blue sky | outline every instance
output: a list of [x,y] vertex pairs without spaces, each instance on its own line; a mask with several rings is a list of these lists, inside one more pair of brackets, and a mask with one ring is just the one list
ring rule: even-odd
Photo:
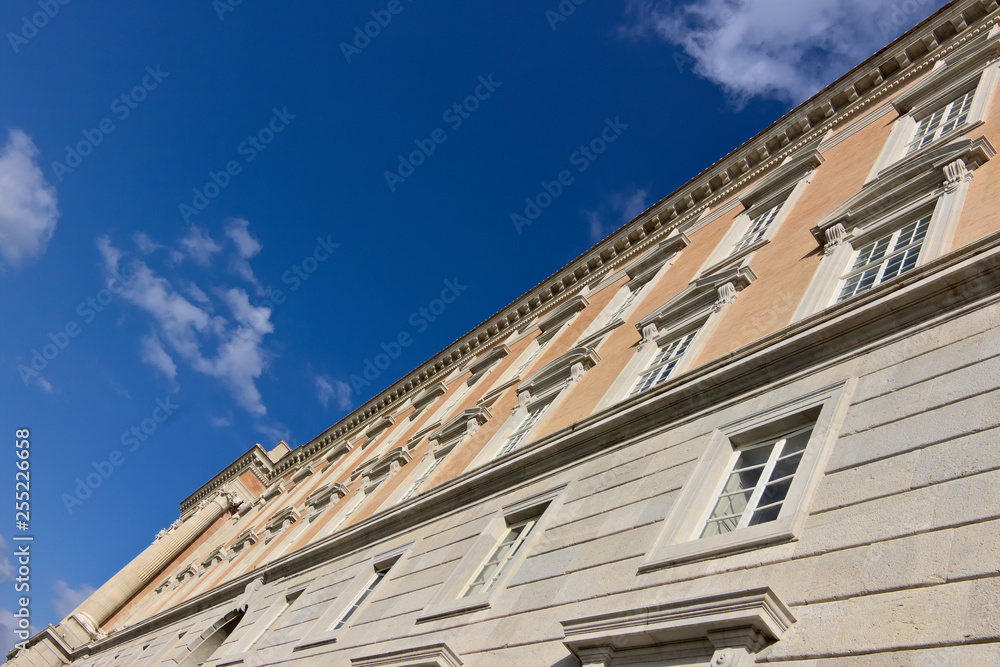
[[[109,578],[177,517],[179,502],[254,444],[304,443],[590,246],[944,3],[937,0],[875,0],[643,2],[431,3],[409,0],[278,3],[196,0],[156,3],[7,0],[0,11],[0,309],[0,422],[9,442],[17,428],[31,429],[32,621],[37,628],[56,622],[93,588]],[[565,169],[573,178],[529,226],[511,219]],[[364,379],[365,363],[405,331],[413,340],[387,368]],[[0,626],[9,626],[14,602],[11,564],[0,558]],[[579,150],[607,128],[615,139],[600,156]],[[12,506],[0,526],[0,539],[9,559],[14,522]],[[425,311],[445,288],[459,295],[442,313]],[[98,488],[76,489],[92,473],[101,477]],[[7,458],[12,496],[14,447]]]

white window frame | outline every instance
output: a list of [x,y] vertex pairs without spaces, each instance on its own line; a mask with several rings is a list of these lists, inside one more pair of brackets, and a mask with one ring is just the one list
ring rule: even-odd
[[[933,216],[932,211],[922,215],[912,216],[911,220],[877,237],[855,251],[848,265],[848,272],[842,277],[836,291],[835,302],[839,303],[864,293],[915,268],[923,251],[923,244]],[[884,241],[885,245],[879,258],[874,264],[869,257],[865,264],[856,266],[862,252],[868,251],[875,252]],[[907,262],[910,268],[904,268],[900,265],[895,275],[886,277],[886,270],[898,258],[900,263]],[[914,234],[923,229],[918,242],[909,241],[899,247],[899,241],[904,230],[908,231],[908,236],[912,239]],[[865,276],[875,269],[874,279],[865,287],[858,289],[865,281]],[[850,295],[846,293],[847,287],[856,276],[857,280]],[[911,254],[915,249],[917,253],[915,256]]]
[[643,374],[647,372],[661,349],[692,332],[696,332],[681,356],[673,366],[667,379],[675,378],[689,369],[713,331],[716,323],[727,305],[733,301],[741,290],[757,279],[745,260],[735,267],[694,281],[681,293],[635,324],[643,337],[638,349],[603,396],[597,408],[601,410],[628,398],[637,398],[656,387],[637,393],[633,391]]
[[287,618],[306,589],[304,585],[278,595],[270,605],[246,624],[246,630],[243,634],[234,644],[232,649],[217,662],[217,667],[223,667],[244,663],[250,654],[278,629],[280,623]]
[[[812,432],[814,425],[810,424],[806,426],[798,426],[789,432],[767,437],[762,440],[734,447],[730,463],[712,497],[699,524],[698,539],[720,535],[750,527],[750,523],[758,512],[777,504],[772,502],[762,507],[760,503],[767,487],[786,480],[792,483],[801,463],[802,450],[789,454],[786,449],[789,439]],[[770,448],[764,463],[757,465],[745,466],[739,470],[746,470],[759,467],[762,472],[753,487],[727,491],[726,487],[731,478],[737,471],[736,466],[747,452],[765,448]],[[751,494],[745,506],[736,514],[715,516],[715,511],[724,496],[734,497],[747,491]],[[778,462],[792,458],[798,456],[795,470],[784,477],[775,479],[774,475]],[[706,532],[710,523],[720,523],[726,518],[736,520],[736,525],[729,530],[706,536]],[[776,503],[783,506],[787,498],[787,493]]]
[[[801,154],[789,157],[776,169],[739,197],[745,210],[736,217],[729,229],[703,264],[698,273],[699,277],[710,276],[748,261],[757,250],[768,244],[792,212],[797,202],[811,181],[814,173],[824,162],[823,156],[816,150],[803,150]],[[744,243],[756,223],[773,212],[771,219],[763,229],[756,233],[752,242]]]
[[[799,538],[806,522],[810,502],[818,486],[845,416],[856,381],[851,379],[833,384],[718,427],[708,437],[707,446],[666,517],[661,531],[640,569],[644,573],[682,563],[723,556],[772,544],[793,541]],[[780,436],[811,424],[811,434],[777,519],[725,533],[701,537],[707,519],[742,447]]]
[[[377,554],[361,564],[358,572],[329,605],[325,612],[314,622],[305,635],[293,648],[293,652],[308,650],[337,642],[344,633],[350,630],[359,618],[358,612],[363,613],[373,600],[371,594],[367,595],[361,605],[351,613],[352,608],[379,572],[385,573],[375,590],[384,594],[387,586],[393,582],[392,571],[399,571],[402,562],[411,554],[416,543],[412,541],[405,544]],[[350,612],[348,622],[338,626]]]
[[[486,519],[487,523],[482,532],[442,585],[433,599],[417,618],[417,624],[491,608],[496,602],[545,529],[551,516],[556,512],[563,502],[567,485],[562,484],[505,506]],[[535,523],[517,553],[512,556],[489,589],[469,596],[462,596],[483,565],[513,525],[533,517]]]
[[[1000,78],[1000,62],[995,60],[1000,51],[1000,29],[995,25],[988,34],[966,45],[963,50],[950,54],[947,60],[938,61],[930,73],[891,100],[899,115],[881,152],[865,180],[866,185],[890,172],[895,165],[971,132],[983,124],[989,112]],[[976,92],[965,123],[939,135],[934,140],[914,151],[908,153],[908,148],[914,139],[920,122],[972,88]]]
[[[508,525],[507,531],[477,570],[472,578],[466,585],[460,597],[467,598],[490,593],[496,584],[505,574],[512,561],[516,559],[525,543],[529,540],[538,521],[538,517],[531,517]],[[491,565],[496,566],[490,572],[486,569]],[[473,590],[478,585],[479,589]]]
[[422,470],[417,474],[417,478],[409,485],[398,501],[403,503],[419,493],[419,489],[442,464],[447,456],[447,452],[437,456],[432,452],[428,451],[425,457],[431,459],[425,463]]
[[[655,352],[644,370],[640,374],[627,395],[633,396],[646,391],[664,382],[676,372],[682,372],[686,361],[690,360],[689,351],[692,343],[697,337],[700,331],[699,327],[674,336],[663,336],[658,340]],[[669,366],[666,375],[661,375],[663,369]],[[656,377],[653,382],[647,385],[648,379]]]

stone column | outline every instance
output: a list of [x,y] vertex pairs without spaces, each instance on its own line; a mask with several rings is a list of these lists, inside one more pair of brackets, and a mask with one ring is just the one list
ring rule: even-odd
[[142,590],[167,566],[195,541],[199,536],[232,507],[232,498],[227,494],[221,494],[208,502],[174,530],[157,540],[81,604],[59,627],[65,632],[66,639],[77,646],[90,641],[98,632],[101,626]]

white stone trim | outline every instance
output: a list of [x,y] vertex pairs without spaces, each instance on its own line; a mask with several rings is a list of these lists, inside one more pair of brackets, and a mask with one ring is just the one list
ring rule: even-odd
[[[849,379],[820,389],[790,401],[773,406],[717,428],[709,438],[707,446],[664,521],[664,526],[638,572],[645,573],[680,563],[722,556],[770,544],[796,540],[801,533],[808,515],[809,504],[821,479],[847,410],[855,382]],[[729,474],[734,452],[739,446],[804,426],[814,422],[813,430],[778,518],[773,521],[715,536],[699,538],[706,512],[714,502],[720,479]]]
[[[440,587],[437,594],[415,620],[418,624],[490,608],[505,587],[545,528],[548,519],[562,503],[567,485],[563,484],[507,505],[492,515],[484,529],[446,580]],[[508,531],[508,527],[529,518],[537,518],[534,527],[516,556],[507,565],[504,572],[487,591],[465,598],[459,597],[498,543]]]
[[740,667],[754,664],[754,655],[767,644],[777,641],[796,620],[791,611],[768,587],[677,601],[561,622],[564,632],[564,644],[581,662],[584,667],[609,667],[613,665],[635,664],[628,659],[641,648],[662,647],[667,653],[658,657],[669,659],[673,650],[677,651],[675,658],[687,657],[692,640],[707,640],[714,651],[709,663],[714,667]]
[[1000,77],[1000,62],[995,61],[1000,55],[1000,38],[995,28],[977,44],[966,45],[966,51],[950,55],[944,66],[938,67],[909,89],[889,100],[899,115],[881,152],[865,180],[866,185],[880,177],[885,170],[904,157],[907,148],[920,120],[974,84],[977,91],[966,122],[921,149],[917,153],[934,148],[971,132],[983,124],[988,114]]
[[351,658],[351,667],[460,667],[464,664],[457,654],[444,643],[430,645],[378,654],[370,656]]
[[[351,628],[350,624],[338,630],[332,629],[376,573],[383,571],[387,572],[386,580],[380,589],[384,594],[385,587],[392,584],[391,571],[412,552],[416,540],[374,555],[360,566],[358,572],[320,617],[314,621],[304,636],[292,649],[296,652],[314,648],[334,643],[342,633]],[[365,601],[370,604],[371,600]]]
[[825,250],[817,270],[792,316],[794,322],[836,303],[842,278],[849,268],[856,251],[872,240],[908,223],[928,211],[934,211],[915,269],[949,251],[969,190],[974,170],[993,157],[995,152],[987,140],[983,137],[974,140],[960,139],[934,149],[923,150],[894,166],[890,175],[883,176],[876,184],[870,185],[839,207],[811,230]]

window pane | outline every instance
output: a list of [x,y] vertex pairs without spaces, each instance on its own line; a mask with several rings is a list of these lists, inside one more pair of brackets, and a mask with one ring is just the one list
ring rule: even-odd
[[780,504],[762,509],[755,513],[751,519],[748,525],[753,526],[777,520],[781,507]]

